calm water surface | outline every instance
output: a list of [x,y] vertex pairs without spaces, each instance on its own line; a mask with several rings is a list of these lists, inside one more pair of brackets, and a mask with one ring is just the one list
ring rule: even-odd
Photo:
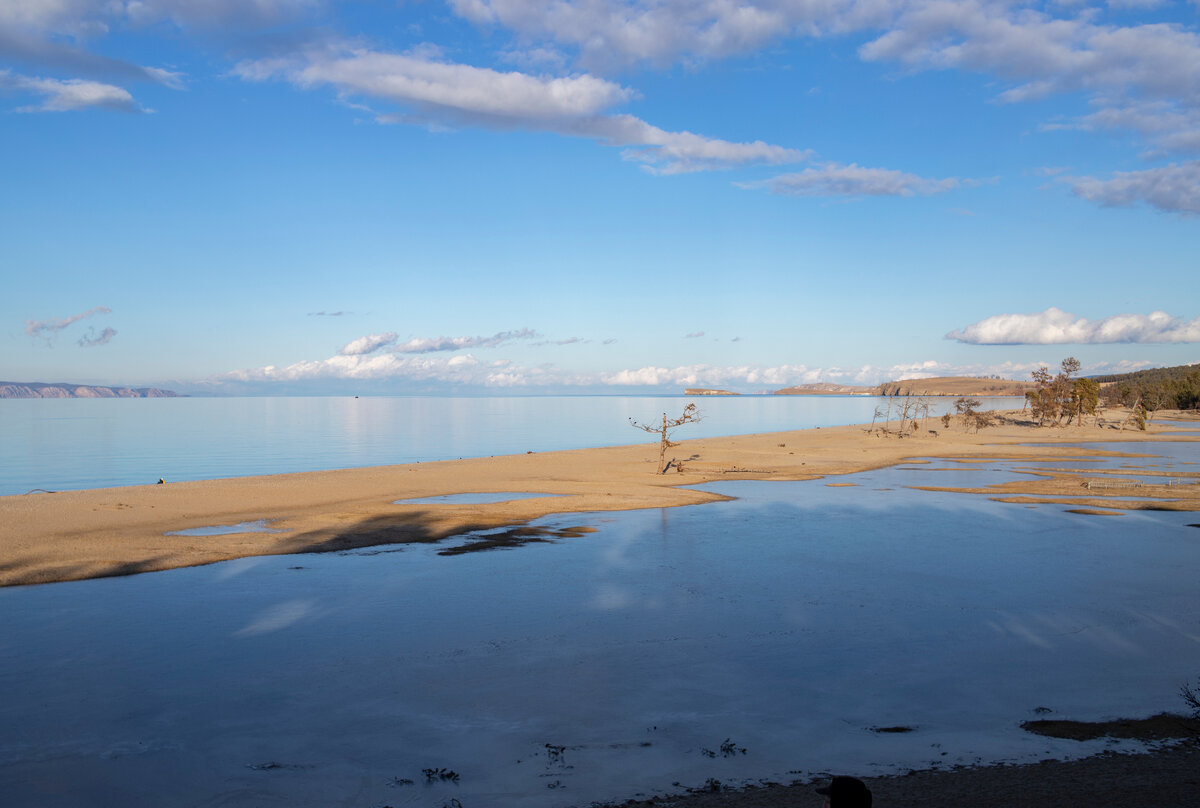
[[[540,519],[543,527],[592,526],[598,531],[546,544],[452,556],[438,554],[466,537],[434,545],[385,546],[338,554],[262,558],[130,577],[0,590],[0,795],[11,806],[423,806],[575,806],[721,783],[785,782],[829,770],[865,775],[921,767],[1078,756],[1109,747],[1030,736],[1018,727],[1046,707],[1054,718],[1103,719],[1182,709],[1177,690],[1200,672],[1200,533],[1193,513],[1150,512],[1098,517],[1066,513],[1066,506],[1002,504],[977,496],[913,491],[907,485],[997,483],[1027,466],[933,462],[846,476],[852,487],[829,487],[823,482],[732,482],[709,487],[737,500],[683,508]],[[1099,467],[1152,464],[1171,469],[1200,461],[1195,444],[1136,445],[1165,455],[1151,460],[1104,459]],[[879,734],[873,727],[911,726],[907,734]]]
[[[652,421],[665,412],[677,416],[688,400],[697,401],[705,420],[679,429],[680,438],[719,436],[870,422],[875,407],[886,400],[864,397],[759,396],[682,398],[670,397],[579,396],[575,397],[445,398],[416,397],[372,398],[233,398],[0,400],[0,495],[24,493],[34,489],[58,490],[155,483],[160,478],[177,481],[404,463],[649,442],[653,437],[630,427],[629,420]],[[1020,406],[1020,398],[985,399],[992,408]],[[953,408],[953,399],[934,400],[935,415]]]

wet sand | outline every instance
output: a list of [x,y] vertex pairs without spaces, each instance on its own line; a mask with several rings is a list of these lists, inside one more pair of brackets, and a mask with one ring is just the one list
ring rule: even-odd
[[[651,444],[315,472],[0,497],[0,586],[13,586],[129,574],[211,563],[250,556],[329,551],[392,543],[432,542],[482,529],[519,528],[532,519],[554,514],[674,507],[722,499],[684,486],[729,479],[796,480],[825,478],[892,465],[910,458],[936,457],[968,462],[988,460],[1061,460],[1063,467],[996,488],[946,489],[1004,498],[1008,502],[1064,502],[1080,509],[1119,511],[1134,508],[1200,510],[1200,466],[1174,471],[1160,484],[1140,484],[1132,501],[1118,476],[1100,480],[1095,472],[1072,468],[1070,460],[1098,456],[1146,457],[1135,442],[1147,440],[1200,441],[1200,434],[1187,434],[1156,422],[1147,432],[1115,429],[1121,416],[1109,414],[1104,425],[1036,428],[1022,412],[1009,412],[995,426],[976,433],[931,418],[915,433],[902,437],[863,425],[682,441],[667,454],[683,465],[657,475],[658,445]],[[400,500],[479,492],[552,494],[556,496],[469,504],[396,504]],[[261,521],[273,532],[237,532],[220,535],[167,535],[183,531]],[[1132,441],[1121,453],[1062,444]]]
[[[990,766],[949,771],[920,771],[898,776],[865,778],[878,808],[1109,808],[1195,808],[1200,790],[1200,745],[1193,742],[1163,748],[1144,754],[1104,754],[1072,761],[1047,760],[1040,763],[1014,766]],[[684,794],[674,797],[614,804],[624,808],[647,808],[667,806],[674,808],[820,808],[824,798],[814,792],[816,784],[774,785],[728,792]]]

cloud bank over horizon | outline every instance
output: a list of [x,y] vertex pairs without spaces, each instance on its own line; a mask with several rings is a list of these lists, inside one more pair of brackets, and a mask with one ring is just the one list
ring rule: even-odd
[[1149,314],[1121,314],[1093,321],[1051,307],[1042,312],[1033,314],[1005,314],[993,316],[971,325],[948,333],[945,338],[965,343],[983,345],[1108,344],[1119,343],[1200,343],[1200,317],[1188,321],[1157,310]]
[[[652,365],[607,371],[577,372],[548,363],[526,365],[504,358],[485,359],[468,352],[447,356],[403,355],[394,351],[375,354],[341,354],[321,360],[307,360],[280,367],[273,365],[218,374],[200,383],[200,387],[214,393],[264,385],[300,385],[323,382],[389,383],[394,382],[445,385],[452,389],[514,393],[563,390],[594,392],[636,390],[680,393],[686,386],[731,389],[741,392],[767,392],[787,387],[822,382],[870,386],[889,381],[950,376],[994,376],[1023,379],[1039,367],[1053,363],[1046,361],[1013,362],[1008,360],[989,364],[954,364],[932,359],[884,366],[864,365],[856,367],[814,366],[803,364],[765,365],[758,364],[724,365],[701,363],[668,367]],[[1089,364],[1089,372],[1126,372],[1152,366],[1152,362],[1123,360]],[[542,343],[547,345],[572,343],[565,340]]]

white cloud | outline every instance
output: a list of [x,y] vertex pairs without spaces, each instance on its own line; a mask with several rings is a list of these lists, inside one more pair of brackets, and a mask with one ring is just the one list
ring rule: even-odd
[[[1100,112],[1079,122],[1084,128],[1122,126],[1150,136],[1155,145],[1170,152],[1196,153],[1200,146],[1200,126],[1196,119],[1200,96],[1200,35],[1179,24],[1152,22],[1125,24],[1108,23],[1093,4],[1066,2],[1047,5],[986,0],[822,0],[818,2],[766,0],[732,3],[719,0],[594,0],[547,4],[538,0],[451,0],[451,8],[460,16],[479,25],[512,29],[533,51],[547,43],[576,50],[581,67],[600,70],[635,63],[666,64],[716,58],[753,51],[783,39],[868,33],[873,38],[858,49],[862,60],[900,64],[909,69],[961,70],[994,76],[1003,82],[996,99],[1006,103],[1030,101],[1054,94],[1084,92]],[[1112,0],[1108,6],[1118,11],[1144,13],[1162,6],[1162,0]],[[1136,119],[1119,113],[1129,106],[1160,105],[1156,120]]]
[[339,352],[342,356],[353,356],[369,354],[396,342],[398,336],[394,331],[380,334],[372,334],[355,339],[345,345]]
[[792,149],[766,143],[760,140],[749,142],[734,142],[705,137],[688,132],[668,132],[630,115],[613,115],[578,122],[568,133],[598,138],[612,145],[629,147],[623,153],[624,159],[643,163],[647,169],[656,174],[676,174],[754,164],[777,165],[801,162],[813,156],[811,150]]
[[[1081,128],[1122,128],[1149,137],[1154,145],[1169,152],[1196,153],[1200,148],[1200,35],[1175,24],[1154,23],[1122,26],[1098,23],[1094,9],[1086,8],[1058,17],[1015,3],[990,3],[979,0],[960,2],[908,3],[887,32],[859,48],[863,59],[898,62],[912,68],[970,70],[990,74],[1015,84],[997,95],[1001,102],[1012,103],[1033,100],[1053,94],[1084,92],[1097,111],[1072,124],[1053,123],[1042,129]],[[1152,5],[1126,1],[1125,7]]]
[[[480,347],[493,348],[515,340],[536,338],[539,334],[531,329],[523,329],[499,332],[491,336],[418,338],[414,338],[402,343],[398,343],[398,335],[394,332],[367,335],[356,339],[346,344],[339,352],[339,356],[364,356],[387,348],[390,353],[409,354],[421,354],[439,352],[448,352]],[[558,344],[579,341],[575,338]]]
[[1084,91],[1123,94],[1132,90],[1154,98],[1197,97],[1196,75],[1200,62],[1200,38],[1176,25],[1160,24],[1121,26],[1095,24],[1088,9],[1072,17],[1054,17],[1021,4],[988,2],[977,0],[908,3],[888,31],[859,49],[863,59],[896,61],[914,68],[961,69],[993,73],[1001,78],[1021,82],[1000,96],[1005,101],[1027,100],[1053,93]]
[[1006,314],[993,316],[974,324],[947,334],[946,338],[973,344],[1013,345],[1018,344],[1097,344],[1120,343],[1187,343],[1200,342],[1200,317],[1187,321],[1158,311],[1147,314],[1124,314],[1091,321],[1052,307],[1042,312],[1033,314]]
[[18,107],[19,112],[55,112],[79,110],[94,107],[130,112],[144,111],[138,106],[128,91],[114,85],[80,79],[68,79],[64,80],[24,76],[0,69],[0,90],[9,89],[43,96],[42,102],[35,106]]
[[13,2],[0,3],[0,28],[33,33],[51,32],[79,36],[106,32],[107,26],[101,20],[104,16],[105,4],[99,0],[17,0]]
[[320,0],[158,0],[10,0],[0,4],[0,27],[41,35],[65,35],[80,39],[106,34],[115,26],[127,22],[138,26],[168,21],[180,26],[236,23],[240,25],[272,23],[316,9],[325,4]]
[[514,340],[535,338],[539,335],[532,329],[525,328],[515,331],[498,332],[494,336],[417,338],[398,345],[393,350],[398,353],[410,353],[417,354],[459,350],[478,347],[495,347]]
[[502,25],[530,39],[545,38],[578,49],[581,65],[604,68],[643,62],[662,64],[680,59],[691,60],[722,57],[748,51],[791,35],[812,35],[879,26],[891,16],[891,9],[901,3],[890,0],[821,0],[817,2],[796,2],[792,0],[762,0],[734,3],[723,0],[598,0],[547,3],[542,0],[450,0],[451,8],[462,18],[484,26]]
[[[39,71],[50,70],[84,77],[67,80],[77,82],[94,82],[99,79],[122,79],[153,82],[176,88],[180,86],[181,74],[159,68],[142,66],[86,50],[92,41],[106,36],[114,27],[120,27],[126,19],[123,3],[111,0],[7,0],[0,3],[0,60],[36,65]],[[110,102],[115,96],[109,91]]]
[[738,143],[685,132],[668,132],[628,114],[610,114],[611,109],[636,97],[634,92],[613,82],[586,74],[559,77],[539,76],[513,71],[507,72],[442,61],[425,49],[403,53],[385,53],[356,48],[343,53],[317,49],[292,57],[243,61],[234,68],[235,74],[251,82],[281,78],[303,89],[330,86],[342,97],[365,96],[398,104],[416,112],[379,116],[381,122],[472,125],[503,129],[521,128],[595,139],[614,146],[626,147],[625,158],[643,163],[654,173],[671,174],[751,164],[786,164],[806,159],[810,152],[777,146],[760,141]]
[[1200,160],[1136,171],[1114,173],[1111,179],[1105,180],[1092,177],[1063,177],[1062,181],[1067,182],[1076,195],[1105,206],[1129,206],[1142,202],[1163,211],[1184,214],[1200,214]]
[[270,24],[298,17],[324,6],[323,0],[201,0],[119,0],[104,4],[135,24],[149,25],[168,20],[178,26],[213,26],[234,23],[240,26]]
[[853,165],[839,165],[831,163],[794,173],[780,175],[764,181],[751,183],[737,183],[742,188],[765,188],[777,195],[827,197],[895,196],[910,196],[943,193],[968,182],[955,178],[931,179],[892,169],[868,168]]
[[234,72],[246,79],[260,80],[282,72],[289,81],[301,87],[332,86],[340,93],[370,96],[434,111],[467,121],[514,125],[591,116],[633,97],[632,91],[606,80],[587,75],[560,77],[541,77],[518,72],[504,72],[462,64],[434,61],[426,54],[412,55],[355,49],[344,56],[316,51],[297,61],[262,60],[238,64]]

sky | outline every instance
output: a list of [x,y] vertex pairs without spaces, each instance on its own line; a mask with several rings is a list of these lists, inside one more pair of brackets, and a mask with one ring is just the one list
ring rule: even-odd
[[750,393],[815,382],[857,384],[942,375],[990,375],[1026,379],[1034,368],[1077,356],[1086,375],[1198,362],[1200,350],[1200,2],[1193,0],[1022,3],[981,0],[554,0],[0,0],[0,380],[167,387],[188,394],[245,395],[671,393],[702,386]]

